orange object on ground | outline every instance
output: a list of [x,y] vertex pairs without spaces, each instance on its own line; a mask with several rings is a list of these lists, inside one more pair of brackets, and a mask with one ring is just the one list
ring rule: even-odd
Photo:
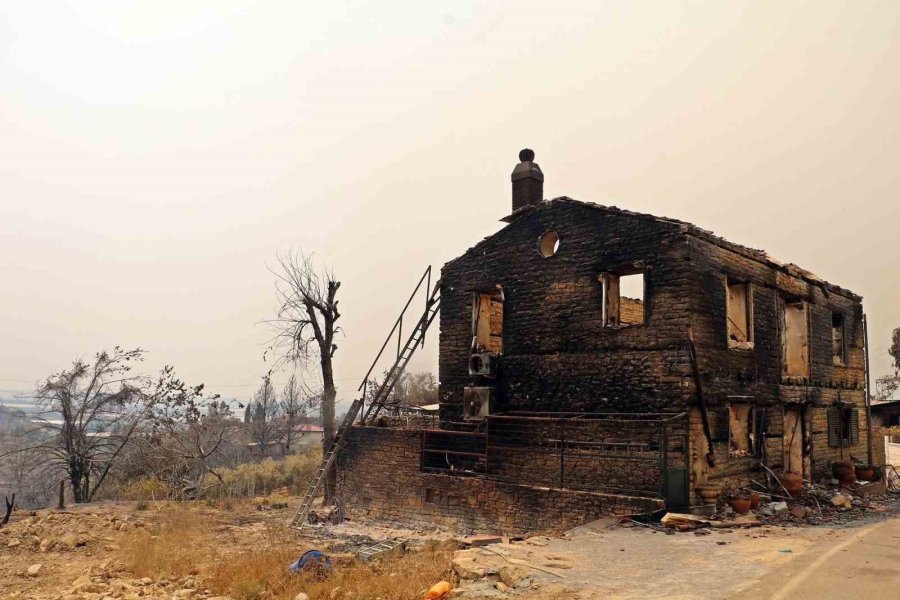
[[452,585],[446,581],[441,581],[431,587],[425,595],[424,600],[441,600],[448,597],[449,594],[452,589]]

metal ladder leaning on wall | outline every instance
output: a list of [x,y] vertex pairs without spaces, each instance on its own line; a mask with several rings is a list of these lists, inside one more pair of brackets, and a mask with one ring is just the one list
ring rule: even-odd
[[[383,408],[390,405],[388,399],[402,376],[411,358],[419,346],[424,346],[425,334],[439,311],[440,305],[440,281],[431,289],[431,267],[429,266],[421,277],[358,389],[362,394],[360,398],[354,400],[339,427],[334,438],[328,448],[319,467],[309,485],[299,508],[288,525],[299,530],[307,521],[316,496],[336,459],[346,433],[353,423],[363,406],[369,385],[369,379],[395,333],[397,334],[397,353],[394,362],[373,397],[362,419],[362,423],[371,423]],[[425,286],[425,309],[405,343],[401,346],[403,331],[403,318],[424,282]]]

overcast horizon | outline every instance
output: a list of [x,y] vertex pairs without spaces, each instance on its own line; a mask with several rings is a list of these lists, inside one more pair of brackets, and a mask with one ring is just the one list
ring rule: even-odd
[[[271,267],[278,252],[300,249],[318,254],[339,278],[344,336],[335,357],[340,399],[349,400],[425,266],[439,267],[503,226],[498,220],[510,212],[510,175],[521,147],[532,147],[546,178],[545,197],[565,196],[691,222],[739,244],[758,248],[863,296],[870,329],[873,378],[891,373],[890,334],[900,323],[895,277],[900,251],[891,238],[900,220],[900,77],[900,3],[888,1],[639,2],[410,2],[252,3],[231,1],[75,3],[37,0],[0,7],[0,252],[0,332],[0,397],[29,391],[32,383],[102,349],[139,346],[150,351],[149,369],[171,364],[187,383],[205,383],[209,392],[242,399],[252,394],[269,365],[262,360],[275,300]],[[437,372],[436,326],[410,368]]]

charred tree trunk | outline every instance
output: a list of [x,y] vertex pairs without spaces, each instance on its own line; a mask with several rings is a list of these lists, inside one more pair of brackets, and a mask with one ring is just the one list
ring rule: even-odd
[[6,525],[8,523],[15,504],[15,493],[13,493],[11,499],[5,496],[4,497],[5,502],[6,506],[5,514],[3,518],[0,522],[0,526]]
[[[328,354],[323,356],[321,363],[324,387],[321,408],[321,412],[323,423],[323,437],[322,441],[323,455],[328,451],[335,437],[335,409],[336,389],[334,383],[331,356]],[[324,490],[325,504],[329,505],[333,504],[335,495],[336,461],[329,469],[326,475]]]

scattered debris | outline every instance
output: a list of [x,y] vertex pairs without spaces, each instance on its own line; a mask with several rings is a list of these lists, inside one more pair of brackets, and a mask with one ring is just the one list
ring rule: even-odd
[[453,587],[448,581],[441,581],[431,587],[426,593],[423,600],[442,600],[448,597],[453,588]]
[[852,507],[852,500],[847,496],[843,494],[838,493],[831,498],[831,504],[836,507],[841,507],[848,508]]
[[311,573],[320,578],[325,579],[333,572],[333,565],[331,559],[319,550],[309,550],[303,554],[300,558],[289,566],[289,570],[293,573]]
[[807,514],[809,509],[804,506],[795,506],[790,510],[790,514],[794,517],[800,519],[804,519]]
[[504,539],[500,536],[494,535],[472,535],[461,538],[461,542],[465,545],[471,547],[479,547],[491,544],[502,543]]
[[402,556],[406,551],[407,540],[397,539],[392,539],[377,543],[373,545],[363,549],[357,553],[358,558],[363,562],[368,563],[390,557]]

